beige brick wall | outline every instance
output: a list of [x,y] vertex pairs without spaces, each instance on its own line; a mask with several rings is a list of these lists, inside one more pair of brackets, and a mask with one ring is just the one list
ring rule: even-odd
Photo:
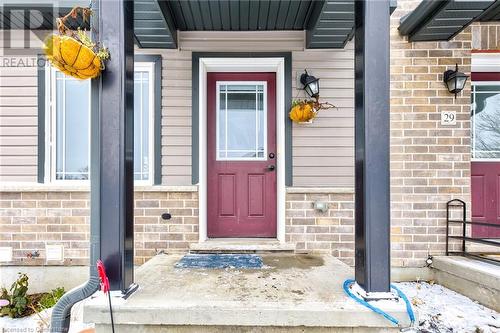
[[[0,192],[0,247],[9,246],[13,248],[14,261],[8,264],[37,265],[45,265],[45,244],[63,244],[65,259],[63,263],[53,262],[47,263],[58,265],[87,265],[89,253],[89,193],[84,191],[44,191],[40,192]],[[159,251],[172,252],[186,251],[190,242],[198,242],[198,197],[197,192],[135,192],[135,263],[140,265]],[[28,258],[27,254],[37,250],[41,253],[39,258]],[[171,220],[161,220],[161,214],[165,212],[173,214]]]
[[[428,255],[436,255],[445,253],[446,218],[446,201],[455,198],[463,199],[470,206],[470,89],[469,85],[456,99],[447,90],[442,81],[443,72],[458,63],[460,70],[469,73],[470,67],[472,34],[470,27],[449,42],[408,43],[407,39],[398,33],[399,19],[417,6],[421,1],[403,0],[398,2],[398,8],[391,17],[391,206],[392,265],[402,267],[407,266],[416,267],[423,266]],[[298,251],[331,253],[349,264],[353,264],[354,237],[354,194],[326,194],[288,193],[287,198],[287,219],[286,223],[287,241],[296,242]],[[449,127],[440,126],[441,111],[457,111],[457,125]],[[330,210],[323,214],[313,210],[314,200],[328,201]],[[457,233],[460,228],[454,228]]]
[[500,50],[500,22],[485,22],[483,23],[476,23],[472,25],[472,48],[475,50]]
[[[392,264],[398,266],[422,266],[428,254],[442,254],[445,250],[445,203],[452,198],[461,198],[470,204],[470,89],[469,85],[456,99],[446,89],[442,81],[443,72],[458,63],[460,70],[466,73],[470,72],[471,29],[467,29],[448,42],[408,43],[406,38],[401,37],[397,30],[400,18],[418,5],[419,1],[398,1],[398,8],[393,14],[391,20],[391,140]],[[441,111],[457,111],[457,126],[441,126],[440,121]]]
[[[330,193],[322,191],[322,193],[307,193],[307,188],[300,192],[293,190],[294,193],[287,193],[286,200],[286,242],[296,243],[296,250],[300,253],[330,253],[350,265],[354,265],[354,194],[351,190],[344,193]],[[328,207],[327,211],[323,213],[314,209],[314,201],[319,201],[327,203]]]
[[[89,253],[89,192],[78,190],[65,191],[57,190],[38,190],[36,191],[0,192],[0,247],[9,246],[13,248],[14,261],[6,264],[13,265],[87,265]],[[303,253],[331,253],[349,264],[353,264],[354,232],[354,199],[352,191],[347,190],[343,193],[330,193],[326,190],[319,190],[320,193],[306,193],[309,189],[291,189],[286,198],[286,241],[296,244],[297,251]],[[140,265],[159,252],[186,252],[189,248],[189,244],[198,241],[198,192],[166,192],[159,189],[151,191],[135,191],[135,262]],[[65,262],[45,262],[45,244],[62,244],[64,248]],[[325,201],[328,205],[328,211],[324,213],[314,210],[313,205],[315,201]],[[172,213],[172,219],[165,221],[160,218],[163,212]],[[39,250],[40,258],[28,258],[27,254]]]

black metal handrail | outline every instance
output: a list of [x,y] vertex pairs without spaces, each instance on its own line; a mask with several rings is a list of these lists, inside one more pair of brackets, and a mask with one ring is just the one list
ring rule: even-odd
[[[467,221],[466,218],[467,204],[462,200],[458,199],[454,199],[447,202],[446,207],[446,255],[459,255],[466,256],[492,263],[500,265],[500,257],[498,259],[493,256],[500,256],[499,252],[473,252],[467,251],[466,244],[467,242],[483,244],[496,247],[500,247],[500,238],[498,241],[487,238],[471,237],[467,237],[466,230],[467,225],[476,225],[496,228],[500,228],[500,224],[496,224],[483,222]],[[461,240],[461,251],[449,251],[449,239]],[[462,224],[462,231],[461,235],[450,235],[450,224]],[[462,219],[451,219],[450,212],[453,207],[459,207],[462,211]]]

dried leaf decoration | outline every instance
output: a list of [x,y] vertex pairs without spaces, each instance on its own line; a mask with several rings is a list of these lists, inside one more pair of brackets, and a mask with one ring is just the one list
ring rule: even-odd
[[85,31],[78,29],[75,31],[70,29],[65,25],[69,17],[77,20],[80,11],[84,22],[88,22],[91,12],[90,8],[74,7],[66,16],[57,19],[57,23],[59,34],[51,34],[45,41],[43,48],[46,55],[51,64],[65,74],[80,79],[86,79],[98,77],[104,68],[104,61],[109,59],[109,53],[104,47],[100,47],[95,43],[93,43]]

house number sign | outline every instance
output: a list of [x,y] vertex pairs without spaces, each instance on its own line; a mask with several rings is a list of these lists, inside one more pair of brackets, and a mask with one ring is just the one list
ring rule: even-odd
[[442,111],[441,114],[441,125],[444,126],[449,126],[456,125],[456,111]]

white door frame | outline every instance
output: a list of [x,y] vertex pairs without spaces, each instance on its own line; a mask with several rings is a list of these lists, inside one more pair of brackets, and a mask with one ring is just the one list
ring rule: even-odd
[[272,57],[268,58],[199,58],[199,85],[198,89],[199,107],[198,113],[199,121],[199,213],[199,241],[202,242],[208,240],[207,231],[207,116],[207,72],[276,72],[276,128],[277,184],[277,240],[281,243],[285,242],[285,125],[284,121],[285,117],[285,71],[284,67],[285,59],[282,57]]

